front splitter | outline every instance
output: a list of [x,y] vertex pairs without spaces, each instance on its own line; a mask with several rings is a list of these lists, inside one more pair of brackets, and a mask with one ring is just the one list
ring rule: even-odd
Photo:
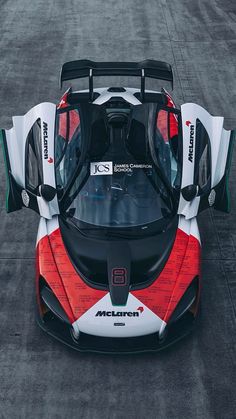
[[109,354],[128,354],[152,352],[157,352],[167,348],[186,336],[193,330],[196,320],[190,313],[186,313],[182,318],[168,328],[168,332],[164,340],[160,340],[157,332],[152,334],[136,337],[119,338],[109,337],[103,337],[86,334],[81,332],[78,340],[75,340],[68,325],[56,319],[44,322],[38,313],[37,321],[41,329],[51,336],[70,347],[81,352],[87,352]]

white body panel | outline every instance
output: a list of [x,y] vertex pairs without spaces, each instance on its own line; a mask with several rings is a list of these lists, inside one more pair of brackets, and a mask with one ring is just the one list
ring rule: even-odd
[[[121,97],[128,102],[134,105],[141,105],[141,102],[132,94],[136,92],[129,89],[125,92],[121,92],[115,93],[115,95]],[[93,104],[101,105],[101,104],[105,103],[109,100],[114,96],[114,93],[112,92],[107,91],[103,91],[101,95],[95,100],[94,100]]]
[[[163,321],[135,297],[131,294],[129,294],[126,306],[113,306],[111,301],[110,294],[108,293],[76,321],[72,324],[76,335],[81,331],[93,335],[107,337],[129,337],[140,336],[158,332]],[[106,312],[108,315],[102,316],[96,315],[100,312]],[[112,312],[119,313],[120,315],[114,316],[110,315]],[[125,313],[130,313],[130,317],[128,314],[124,316],[120,314]],[[131,314],[135,312],[135,316]]]
[[[140,92],[140,89],[124,87],[125,91],[119,92],[109,92],[109,87],[104,87],[106,88],[98,88],[94,89],[94,92],[99,93],[99,95],[93,102],[93,104],[100,105],[101,105],[105,103],[113,97],[120,97],[122,98],[129,103],[133,105],[140,105],[143,103],[138,100],[134,94]],[[156,91],[146,89],[145,92],[148,93],[161,93]],[[86,90],[77,91],[76,93],[80,93],[84,92],[88,93],[88,89],[84,89]]]

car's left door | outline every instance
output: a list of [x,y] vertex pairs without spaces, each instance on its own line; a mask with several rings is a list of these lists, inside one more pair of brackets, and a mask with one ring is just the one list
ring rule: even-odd
[[12,212],[20,209],[24,207],[30,208],[40,214],[43,218],[50,219],[59,212],[55,179],[54,156],[54,139],[55,123],[56,105],[51,103],[46,102],[36,106],[23,116],[17,116],[13,117],[13,125],[11,129],[7,130],[1,130],[0,133],[3,148],[6,167],[7,181],[7,190],[6,203],[8,212]]

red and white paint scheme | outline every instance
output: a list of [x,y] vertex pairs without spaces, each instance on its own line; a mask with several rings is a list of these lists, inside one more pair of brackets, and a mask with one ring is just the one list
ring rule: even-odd
[[[44,278],[59,300],[73,327],[76,335],[79,331],[98,336],[117,337],[129,337],[145,335],[157,332],[163,332],[176,306],[195,276],[200,275],[200,238],[196,219],[186,220],[182,215],[179,219],[179,223],[174,244],[168,260],[159,277],[149,287],[139,290],[130,292],[126,306],[113,306],[108,291],[97,290],[88,286],[78,274],[70,260],[62,240],[57,217],[50,220],[41,219],[38,232],[37,243],[37,252],[38,274]],[[96,315],[99,311],[112,313],[112,311],[123,313],[116,316],[109,315],[102,316]],[[125,325],[121,328],[113,325],[119,321],[124,321]],[[139,315],[132,315],[135,311]]]
[[[100,290],[88,283],[74,266],[64,243],[60,227],[60,204],[56,178],[56,168],[55,135],[56,129],[62,139],[68,139],[65,148],[69,145],[80,123],[80,116],[72,107],[70,127],[67,131],[67,115],[62,113],[69,105],[67,100],[71,89],[67,89],[58,105],[46,102],[36,106],[23,116],[14,116],[12,129],[2,131],[8,175],[8,194],[9,212],[25,207],[35,210],[40,216],[36,250],[36,286],[39,296],[39,281],[42,277],[55,296],[69,321],[73,336],[78,339],[81,332],[93,336],[117,338],[130,338],[156,334],[160,339],[164,336],[176,308],[195,278],[198,278],[198,293],[192,305],[185,309],[191,309],[194,316],[197,312],[201,279],[200,265],[201,261],[201,245],[197,221],[197,216],[202,206],[206,208],[217,204],[216,208],[228,206],[227,181],[233,132],[225,130],[223,126],[224,118],[212,116],[200,106],[193,103],[185,103],[178,112],[170,95],[163,88],[162,92],[146,91],[148,93],[164,95],[166,103],[160,111],[154,122],[162,137],[165,146],[169,147],[172,138],[178,137],[181,128],[181,153],[179,157],[182,167],[178,203],[175,214],[178,222],[172,246],[167,259],[158,275],[146,286],[131,288],[125,305],[113,305],[109,287]],[[109,88],[93,89],[96,94],[93,105],[101,106],[116,97],[135,107],[142,105],[138,89],[124,88],[118,92]],[[31,150],[28,143],[31,131],[38,120],[38,130],[32,143],[33,149],[39,144],[37,152],[42,164],[42,171],[34,174],[41,182],[34,191],[27,179],[27,170],[34,170],[34,161],[30,162]],[[41,193],[42,185],[46,186],[47,193],[56,192],[48,199]],[[198,150],[200,146],[198,137],[204,138],[205,143],[198,157]],[[56,125],[56,113],[61,111],[60,122]],[[39,311],[43,312],[42,303],[38,297]],[[73,93],[86,93],[88,90]],[[198,174],[201,169],[203,174]]]

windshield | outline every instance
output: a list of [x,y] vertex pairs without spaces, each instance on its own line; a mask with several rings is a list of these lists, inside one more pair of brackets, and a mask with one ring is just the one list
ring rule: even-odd
[[146,228],[151,224],[170,219],[176,211],[174,191],[180,185],[180,165],[178,161],[178,116],[167,109],[160,109],[157,104],[146,104],[135,106],[125,103],[106,103],[100,106],[82,103],[76,107],[59,110],[57,116],[55,145],[56,155],[56,172],[57,186],[61,193],[61,205],[65,213],[69,215],[76,223],[83,227],[125,228],[136,227]]

